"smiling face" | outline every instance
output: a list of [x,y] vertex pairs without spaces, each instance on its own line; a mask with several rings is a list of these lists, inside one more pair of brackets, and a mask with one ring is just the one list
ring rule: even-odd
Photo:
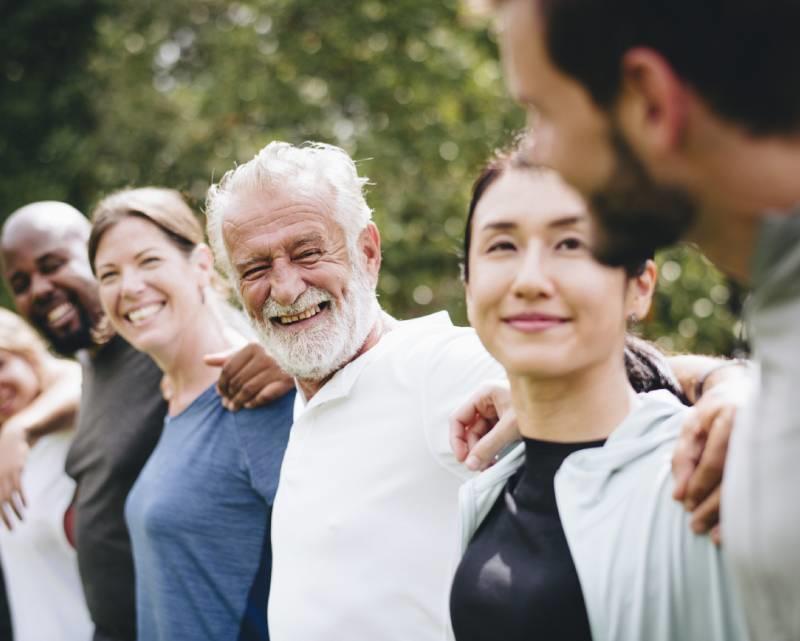
[[636,279],[627,279],[623,269],[603,267],[591,256],[592,226],[584,201],[552,171],[507,168],[486,190],[475,208],[472,224],[472,239],[468,257],[470,278],[466,286],[469,318],[486,348],[511,375],[548,379],[563,377],[622,357],[627,315],[633,313],[643,315],[646,311],[650,292],[641,289]]
[[137,349],[154,356],[174,350],[197,314],[197,309],[202,300],[201,290],[209,283],[210,259],[203,261],[199,253],[190,257],[172,241],[154,224],[138,216],[128,216],[108,229],[99,241],[95,258],[95,268],[102,306],[115,330]]
[[67,355],[92,345],[91,329],[100,315],[97,287],[86,257],[86,239],[78,233],[71,234],[58,227],[37,226],[21,223],[3,238],[3,261],[6,279],[12,292],[17,310],[27,320],[48,340],[57,352]]
[[38,378],[31,364],[20,355],[4,349],[0,349],[0,425],[4,421],[29,405],[38,395],[40,391],[40,386]]
[[242,193],[232,199],[223,222],[222,232],[229,259],[236,276],[238,290],[246,311],[260,334],[265,345],[284,370],[300,379],[321,380],[357,356],[378,316],[375,288],[380,261],[378,232],[370,225],[362,232],[354,248],[349,247],[344,231],[333,217],[325,190],[320,188],[311,193],[274,190],[270,193],[251,191]]

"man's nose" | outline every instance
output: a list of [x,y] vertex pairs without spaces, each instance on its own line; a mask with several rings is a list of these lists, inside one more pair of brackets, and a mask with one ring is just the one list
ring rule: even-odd
[[31,284],[30,288],[32,300],[36,303],[48,302],[54,292],[54,288],[48,277],[35,273],[31,276]]
[[292,305],[307,288],[306,283],[296,269],[290,266],[275,266],[272,275],[272,281],[270,287],[270,297],[277,303],[283,306],[287,306]]

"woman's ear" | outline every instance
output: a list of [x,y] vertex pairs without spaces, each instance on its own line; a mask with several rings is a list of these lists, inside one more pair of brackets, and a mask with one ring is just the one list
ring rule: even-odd
[[639,320],[645,318],[649,311],[653,295],[657,281],[657,266],[653,260],[648,260],[646,263],[642,273],[629,279],[628,283],[626,301],[626,317]]
[[209,247],[202,242],[194,247],[189,257],[190,263],[198,272],[202,279],[201,285],[204,287],[210,285],[213,272],[214,272],[214,264],[213,255]]

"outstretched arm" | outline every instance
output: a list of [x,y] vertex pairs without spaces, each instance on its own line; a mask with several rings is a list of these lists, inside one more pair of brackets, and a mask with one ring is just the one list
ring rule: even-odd
[[30,449],[37,439],[47,434],[73,426],[77,413],[80,400],[81,373],[79,364],[71,361],[59,360],[54,363],[47,374],[43,390],[32,403],[8,419],[0,428],[0,520],[11,530],[13,526],[13,515],[22,521],[25,504],[25,499],[21,485],[21,477]]

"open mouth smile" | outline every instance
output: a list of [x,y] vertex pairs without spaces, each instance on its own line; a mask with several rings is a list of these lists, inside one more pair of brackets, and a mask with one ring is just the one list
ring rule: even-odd
[[124,314],[124,318],[135,327],[143,324],[158,313],[164,307],[165,303],[161,302],[146,305],[130,311]]
[[311,306],[304,310],[296,314],[290,315],[284,315],[274,316],[270,318],[270,322],[284,326],[300,322],[314,317],[329,307],[329,301],[324,301]]
[[64,302],[57,305],[50,310],[49,311],[46,316],[47,323],[51,326],[56,326],[73,313],[74,307],[70,302]]

